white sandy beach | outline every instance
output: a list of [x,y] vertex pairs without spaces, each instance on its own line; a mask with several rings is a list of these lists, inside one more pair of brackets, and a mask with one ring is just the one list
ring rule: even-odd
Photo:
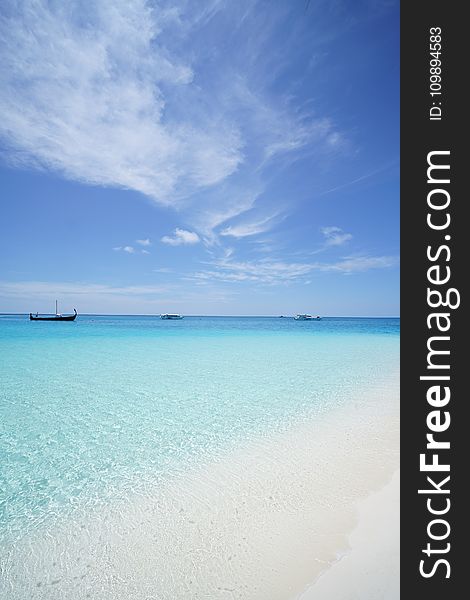
[[361,396],[347,408],[337,409],[313,423],[303,423],[274,436],[265,437],[228,456],[179,474],[167,485],[144,496],[130,497],[93,512],[77,511],[77,517],[22,542],[2,558],[8,585],[1,596],[7,599],[53,599],[140,600],[232,599],[253,600],[354,600],[394,600],[398,598],[397,541],[397,475],[391,480],[398,467],[398,377],[394,378]]
[[390,482],[383,488],[360,502],[358,507],[359,522],[349,537],[350,550],[339,560],[320,576],[317,581],[298,597],[298,600],[363,600],[363,598],[381,600],[398,600],[400,596],[399,583],[400,572],[399,557],[400,529],[399,506],[400,476],[398,470]]

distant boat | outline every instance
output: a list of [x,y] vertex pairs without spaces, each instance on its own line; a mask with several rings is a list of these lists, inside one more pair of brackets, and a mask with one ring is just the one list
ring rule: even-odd
[[176,314],[170,314],[166,313],[168,314],[161,314],[160,317],[161,319],[166,320],[180,320],[184,318],[182,315]]
[[312,315],[306,314],[297,314],[294,318],[294,320],[304,321],[309,320],[321,320],[321,317],[319,316],[313,317]]
[[37,312],[34,316],[31,312],[29,316],[30,321],[74,321],[77,316],[77,312],[74,308],[74,315],[63,315],[58,312],[57,299],[56,301],[56,307],[54,315],[39,315]]

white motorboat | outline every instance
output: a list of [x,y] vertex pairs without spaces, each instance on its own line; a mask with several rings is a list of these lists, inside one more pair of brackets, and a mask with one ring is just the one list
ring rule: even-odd
[[321,320],[321,317],[319,316],[314,317],[314,316],[307,314],[297,314],[294,318],[294,320],[304,321],[311,320]]
[[160,317],[161,319],[166,320],[180,320],[184,318],[182,315],[176,314],[170,314],[166,313],[168,314],[161,314]]

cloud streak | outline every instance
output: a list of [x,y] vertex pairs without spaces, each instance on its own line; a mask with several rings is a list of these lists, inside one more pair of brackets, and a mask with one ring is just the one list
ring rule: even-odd
[[371,270],[389,268],[397,264],[397,258],[392,256],[372,256],[358,255],[345,257],[333,262],[289,262],[267,258],[256,261],[234,261],[229,258],[217,260],[209,264],[213,267],[197,272],[191,276],[197,281],[249,282],[254,282],[272,285],[279,285],[305,281],[305,277],[315,272],[333,272],[347,275]]
[[143,285],[133,286],[116,286],[84,282],[61,282],[39,281],[13,282],[6,282],[0,282],[0,296],[5,297],[32,297],[39,300],[46,300],[50,301],[51,295],[58,295],[65,298],[74,297],[85,297],[92,294],[103,296],[113,295],[138,296],[152,296],[166,293],[172,288],[168,286]]
[[252,236],[267,232],[271,229],[275,222],[275,218],[279,215],[277,213],[260,220],[249,222],[241,223],[237,225],[229,226],[224,229],[220,232],[220,236],[230,236],[238,239]]
[[191,313],[202,314],[210,306],[218,310],[235,292],[214,289],[210,286],[204,286],[203,290],[192,289],[183,291],[175,285],[166,284],[158,285],[130,285],[120,286],[100,284],[88,282],[32,281],[0,281],[0,300],[12,312],[23,312],[27,313],[31,311],[47,312],[51,310],[51,298],[57,297],[64,312],[70,311],[75,307],[79,313],[124,314],[149,314],[156,315],[173,310],[177,306],[185,311],[190,307]]

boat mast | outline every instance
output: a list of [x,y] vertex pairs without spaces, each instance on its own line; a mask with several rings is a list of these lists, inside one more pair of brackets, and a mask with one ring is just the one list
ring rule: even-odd
[[58,312],[57,303],[57,299],[56,298],[55,305],[55,313],[57,316]]

